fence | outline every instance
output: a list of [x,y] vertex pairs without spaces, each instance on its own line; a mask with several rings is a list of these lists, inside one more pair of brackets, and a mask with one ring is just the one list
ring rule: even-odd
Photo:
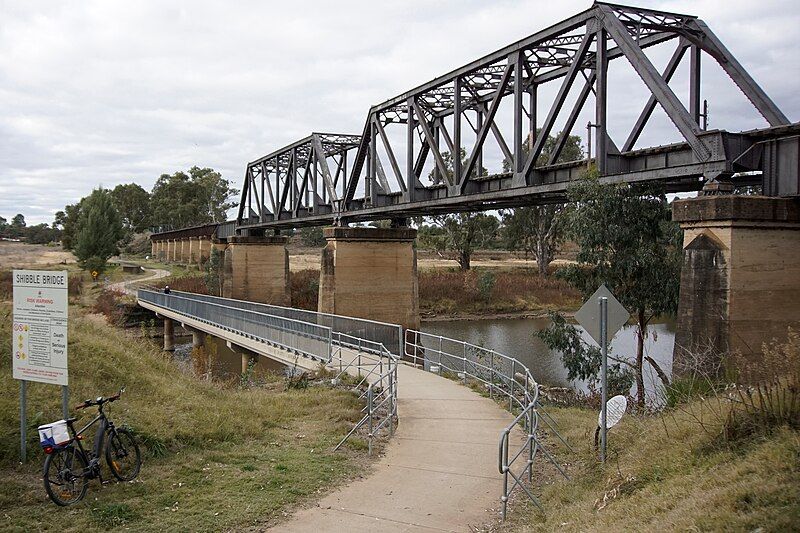
[[[485,386],[491,398],[507,399],[509,412],[518,413],[514,421],[501,432],[498,453],[498,468],[503,477],[503,491],[501,496],[503,520],[506,516],[508,498],[516,488],[521,488],[531,501],[541,509],[541,504],[531,491],[535,459],[540,452],[568,479],[567,474],[544,446],[539,433],[546,428],[540,426],[540,422],[569,448],[566,442],[557,431],[555,423],[542,408],[539,402],[539,387],[526,365],[501,353],[462,341],[412,330],[406,330],[404,357],[428,370],[460,379],[466,384],[470,380],[477,381]],[[518,425],[527,433],[521,445],[511,448],[511,434]]]
[[[324,363],[337,372],[334,383],[342,382],[345,374],[354,375],[353,389],[360,393],[360,399],[366,399],[362,417],[336,447],[337,449],[360,428],[367,427],[369,452],[372,453],[373,439],[385,429],[391,435],[397,420],[397,366],[399,358],[381,343],[334,330],[328,326],[270,314],[263,311],[273,306],[240,301],[176,291],[168,294],[148,289],[138,289],[138,299],[206,323]],[[348,325],[346,320],[334,321],[340,325]],[[347,317],[333,317],[340,320]]]
[[366,319],[355,318],[267,304],[177,291],[170,294],[177,294],[200,301],[222,303],[228,306],[249,310],[270,315],[319,325],[330,328],[334,332],[381,344],[393,354],[398,357],[403,353],[402,340],[402,326],[374,321]]

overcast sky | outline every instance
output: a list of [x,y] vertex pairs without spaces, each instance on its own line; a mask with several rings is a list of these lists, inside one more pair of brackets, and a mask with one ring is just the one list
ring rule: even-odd
[[[0,1],[0,215],[9,218],[21,211],[30,223],[51,222],[55,212],[99,187],[134,181],[149,190],[158,176],[197,165],[215,168],[239,187],[246,162],[316,131],[360,133],[369,107],[591,6],[588,0],[373,2],[143,2],[97,0],[76,2]],[[704,19],[793,122],[800,119],[800,7],[795,0],[743,0],[641,1],[640,5],[699,15]],[[766,126],[724,76],[704,59],[703,89],[711,104],[711,126],[738,130]],[[648,93],[635,75],[610,75],[610,129],[617,144],[621,144]],[[641,141],[658,144],[679,139],[666,119],[656,121]]]

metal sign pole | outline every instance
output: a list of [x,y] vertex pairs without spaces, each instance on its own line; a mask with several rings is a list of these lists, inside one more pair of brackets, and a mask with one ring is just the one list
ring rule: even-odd
[[601,367],[601,440],[600,459],[604,464],[606,457],[607,431],[607,398],[608,394],[607,387],[607,323],[608,297],[599,297],[600,315],[600,341],[602,362]]
[[69,417],[69,410],[68,406],[69,400],[69,389],[68,385],[62,385],[62,413],[65,420]]
[[20,455],[20,461],[25,464],[26,460],[26,442],[27,438],[26,433],[26,428],[27,424],[26,417],[26,380],[20,380]]

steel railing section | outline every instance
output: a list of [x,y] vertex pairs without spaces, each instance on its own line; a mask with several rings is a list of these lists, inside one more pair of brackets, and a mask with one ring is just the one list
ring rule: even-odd
[[[517,416],[500,434],[498,453],[498,468],[503,477],[503,487],[501,496],[503,520],[505,519],[509,497],[515,489],[520,488],[534,504],[541,508],[540,501],[532,494],[533,466],[537,455],[541,453],[568,479],[567,474],[543,444],[541,434],[545,431],[552,433],[569,448],[569,446],[557,430],[555,422],[543,409],[539,401],[539,387],[528,367],[516,359],[495,351],[462,341],[413,330],[406,330],[404,355],[407,359],[427,370],[456,377],[466,384],[469,379],[485,385],[491,398],[506,396],[508,403],[508,410]],[[521,444],[512,448],[511,437],[513,430],[519,426],[524,430],[525,438]]]
[[365,319],[349,317],[300,309],[234,299],[176,291],[171,294],[179,294],[183,296],[202,301],[222,303],[229,306],[253,311],[319,325],[327,327],[335,332],[379,343],[398,357],[403,353],[403,341],[402,326]]
[[[138,289],[139,300],[282,349],[292,353],[319,361],[337,372],[332,381],[335,385],[342,381],[345,373],[356,377],[353,387],[365,401],[361,418],[335,448],[336,451],[359,429],[366,427],[369,453],[373,453],[373,439],[385,431],[392,436],[397,420],[397,370],[400,351],[394,353],[381,342],[338,331],[327,325],[271,314],[270,310],[292,311],[287,308],[184,292],[174,291],[168,294],[152,289]],[[341,328],[371,333],[379,337],[399,327],[376,322],[316,313],[298,313],[294,316],[322,319]]]
[[347,375],[356,379],[352,389],[360,392],[360,398],[367,402],[362,410],[363,416],[333,450],[337,450],[359,429],[366,427],[369,454],[372,454],[374,439],[383,431],[392,437],[397,420],[397,371],[399,358],[380,343],[363,339],[346,334],[334,332],[333,337],[334,344],[330,366],[338,372],[332,381],[336,384]]
[[164,293],[146,289],[139,289],[137,295],[140,300],[226,330],[282,349],[288,352],[326,363],[330,360],[332,332],[330,328],[316,324],[257,312],[250,310],[191,297],[189,293]]

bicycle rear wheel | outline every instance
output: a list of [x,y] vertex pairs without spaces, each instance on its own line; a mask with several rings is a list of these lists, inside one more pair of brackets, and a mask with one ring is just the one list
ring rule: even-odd
[[127,429],[117,429],[109,433],[105,452],[107,464],[113,475],[120,481],[131,481],[137,476],[140,470],[141,462],[141,455],[140,450],[132,434]]
[[54,451],[45,458],[43,477],[45,489],[48,495],[53,502],[61,506],[67,506],[79,502],[85,495],[87,491],[88,480],[84,475],[87,465],[85,457],[79,452],[75,446],[69,446]]

